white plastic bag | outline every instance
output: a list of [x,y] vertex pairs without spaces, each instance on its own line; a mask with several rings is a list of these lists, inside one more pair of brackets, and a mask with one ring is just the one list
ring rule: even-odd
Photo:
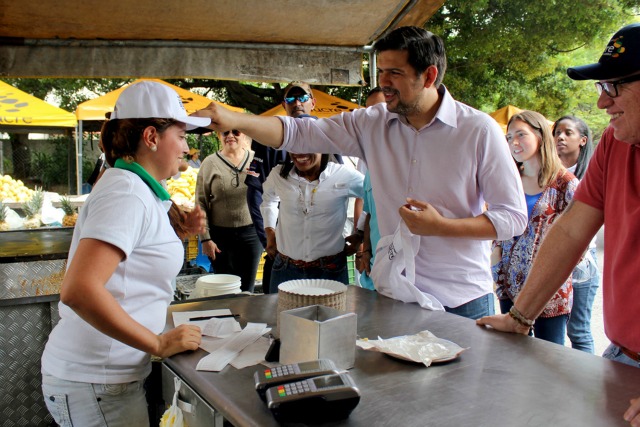
[[159,427],[185,427],[182,411],[178,404],[178,400],[179,392],[181,385],[181,380],[177,378],[174,378],[175,392],[173,398],[172,404],[165,412],[162,416],[160,422]]
[[391,298],[405,302],[416,302],[423,308],[431,310],[444,310],[443,306],[433,295],[420,291],[415,285],[415,257],[419,248],[419,236],[413,235],[409,230],[404,221],[400,220],[399,224],[394,234],[385,236],[380,239],[376,249],[376,254],[371,273],[371,277],[378,292]]
[[61,226],[64,215],[64,211],[60,208],[53,207],[52,201],[58,201],[60,197],[57,193],[45,192],[44,197],[41,214],[41,220],[42,224],[52,226]]

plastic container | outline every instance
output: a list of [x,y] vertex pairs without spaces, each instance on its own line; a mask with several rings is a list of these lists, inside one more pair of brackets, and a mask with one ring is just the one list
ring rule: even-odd
[[212,274],[199,277],[195,285],[195,289],[190,298],[199,298],[224,295],[229,294],[236,294],[241,292],[241,279],[239,276],[226,274]]

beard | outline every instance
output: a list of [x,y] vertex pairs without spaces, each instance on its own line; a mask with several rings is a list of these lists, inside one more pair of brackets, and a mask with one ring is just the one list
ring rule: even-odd
[[417,98],[414,102],[410,103],[405,102],[400,99],[400,95],[398,91],[394,89],[388,88],[383,88],[383,91],[388,94],[390,93],[395,95],[395,105],[387,103],[387,110],[390,112],[399,114],[405,116],[411,115],[415,113],[420,111],[419,105],[419,101]]

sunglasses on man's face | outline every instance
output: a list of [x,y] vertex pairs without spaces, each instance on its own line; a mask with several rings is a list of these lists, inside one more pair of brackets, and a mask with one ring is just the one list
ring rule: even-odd
[[305,103],[311,99],[311,96],[308,94],[301,94],[303,95],[298,95],[284,98],[285,103],[290,104],[292,104],[296,102],[296,100],[300,101],[301,103]]
[[240,136],[241,132],[238,130],[234,129],[230,131],[227,131],[223,132],[223,136],[225,137],[229,135],[231,133],[235,136],[237,137]]

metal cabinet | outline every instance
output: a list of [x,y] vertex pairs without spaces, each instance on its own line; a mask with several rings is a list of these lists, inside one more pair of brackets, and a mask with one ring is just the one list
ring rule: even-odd
[[[184,381],[180,380],[181,384],[178,399],[178,405],[182,410],[184,420],[186,425],[190,427],[223,427],[224,420],[221,414],[204,401],[192,388],[187,385]],[[174,379],[179,379],[175,372],[169,368],[164,364],[162,364],[162,395],[167,408],[171,405],[175,391]]]

